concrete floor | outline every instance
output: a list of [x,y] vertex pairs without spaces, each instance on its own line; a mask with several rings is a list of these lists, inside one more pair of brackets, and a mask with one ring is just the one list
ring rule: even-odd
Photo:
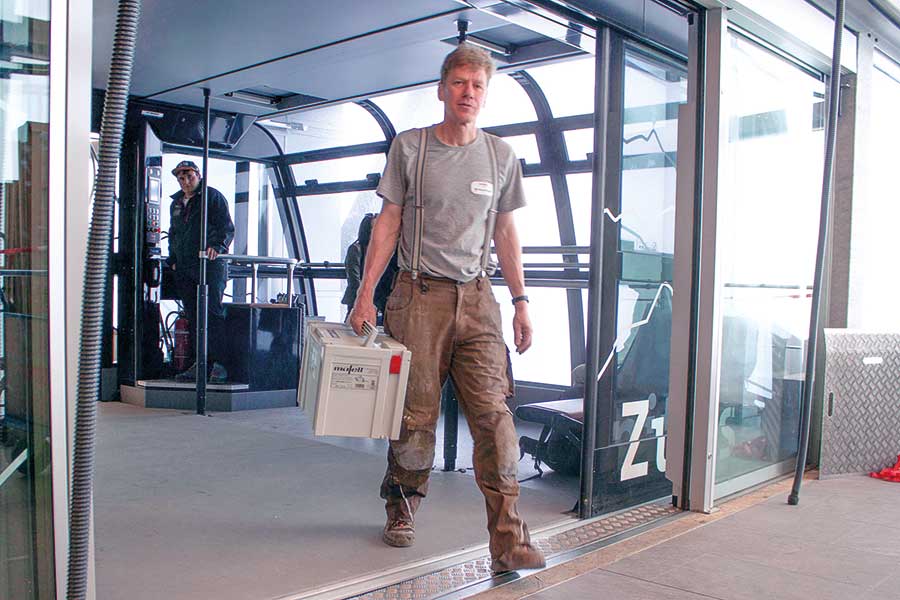
[[[298,408],[247,411],[200,416],[186,411],[145,409],[119,403],[100,404],[94,497],[95,509],[97,597],[106,600],[146,600],[278,598],[371,573],[376,574],[432,557],[481,546],[487,542],[483,499],[471,475],[471,441],[465,426],[461,425],[458,466],[466,471],[433,472],[428,497],[417,516],[417,544],[409,549],[388,548],[380,541],[385,512],[378,491],[385,467],[386,441],[380,440],[312,437],[309,421]],[[578,493],[578,478],[555,478],[551,475],[524,484],[519,508],[533,529],[567,520]],[[531,473],[529,460],[521,461],[521,477]]]
[[484,600],[527,598],[534,600],[564,600],[598,598],[621,600],[667,599],[672,600],[752,600],[765,599],[806,600],[900,600],[900,484],[880,481],[862,475],[836,479],[804,481],[800,504],[794,508],[785,503],[790,481],[776,486],[775,494],[744,510],[730,510],[726,504],[719,515],[697,515],[694,526],[682,533],[690,515],[667,527],[677,536],[664,539],[666,526],[618,545],[580,559],[581,566],[563,565],[516,582],[479,595]]

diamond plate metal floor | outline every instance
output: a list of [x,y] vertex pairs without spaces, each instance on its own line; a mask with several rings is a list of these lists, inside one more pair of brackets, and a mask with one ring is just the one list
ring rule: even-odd
[[[560,532],[542,536],[533,536],[533,540],[551,563],[555,557],[597,544],[614,537],[676,515],[682,512],[673,507],[670,500],[665,499],[578,524]],[[427,600],[439,597],[491,579],[490,557],[485,555],[461,564],[451,566],[438,571],[351,597],[355,600]]]

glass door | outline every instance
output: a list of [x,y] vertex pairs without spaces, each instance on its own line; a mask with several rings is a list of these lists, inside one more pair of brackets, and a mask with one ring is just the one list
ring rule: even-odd
[[0,348],[0,597],[22,600],[55,598],[50,452],[50,406],[48,304],[48,231],[49,63],[50,11],[49,0],[0,3],[0,37],[4,59],[0,64],[0,227]]
[[824,83],[821,77],[769,51],[736,31],[730,31],[726,40],[727,54],[723,76],[723,120],[727,128],[722,145],[718,215],[716,297],[721,346],[716,358],[719,368],[715,479],[715,498],[723,497],[792,469],[798,446],[798,426],[819,219],[824,136]]
[[684,65],[619,42],[619,51],[613,43],[611,75],[612,88],[610,113],[619,119],[609,125],[619,141],[607,144],[609,171],[606,206],[601,217],[606,230],[602,277],[601,354],[599,358],[597,448],[595,453],[593,515],[671,495],[672,486],[665,476],[665,450],[672,307],[672,269],[674,254],[676,155],[679,105],[687,101],[686,69]]

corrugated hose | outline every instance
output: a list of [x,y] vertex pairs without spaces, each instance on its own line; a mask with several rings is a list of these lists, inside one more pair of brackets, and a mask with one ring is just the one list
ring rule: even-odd
[[94,184],[95,193],[88,239],[83,292],[80,349],[78,372],[73,468],[70,500],[67,599],[80,600],[86,598],[91,515],[97,407],[100,384],[102,331],[106,284],[109,268],[110,245],[113,226],[117,163],[121,150],[141,5],[140,0],[119,0],[112,56],[104,103],[99,143],[99,164]]

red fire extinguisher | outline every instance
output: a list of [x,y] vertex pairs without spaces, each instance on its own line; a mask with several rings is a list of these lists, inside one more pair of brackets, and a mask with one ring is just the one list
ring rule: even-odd
[[191,364],[191,358],[192,352],[190,340],[190,324],[184,313],[180,313],[174,324],[174,344],[173,361],[176,372],[181,372],[186,370]]

